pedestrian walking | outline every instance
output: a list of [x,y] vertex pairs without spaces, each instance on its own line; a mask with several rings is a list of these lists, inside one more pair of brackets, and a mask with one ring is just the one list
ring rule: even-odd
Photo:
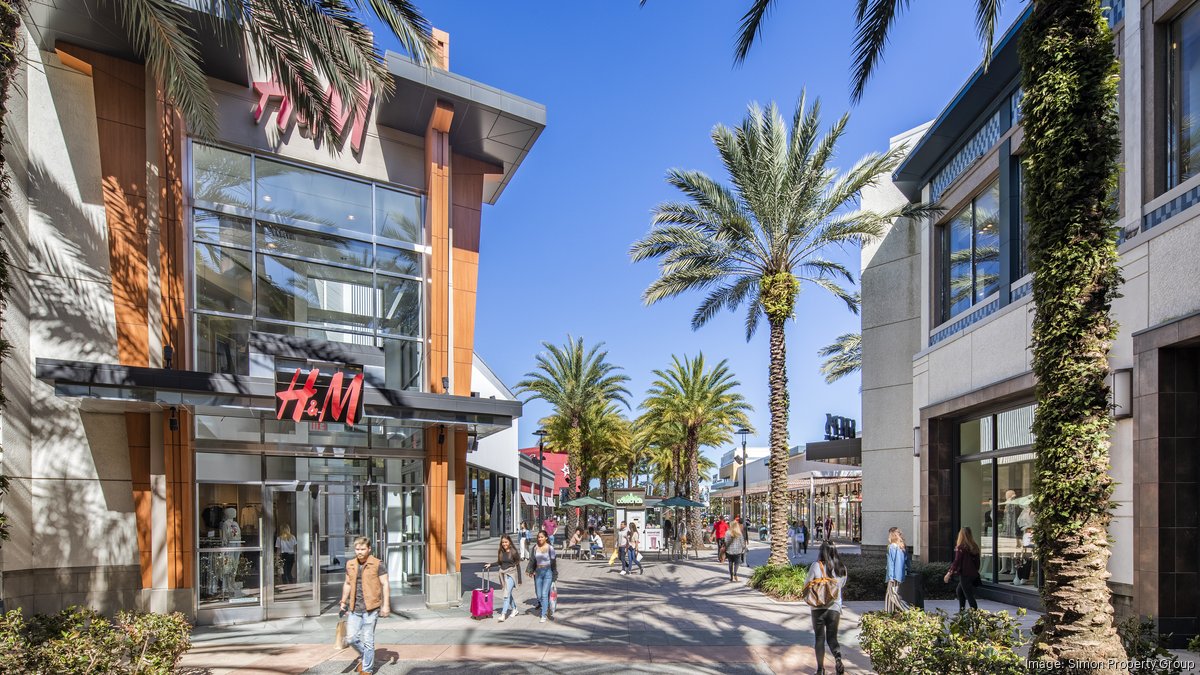
[[714,537],[717,543],[718,553],[718,562],[725,562],[726,556],[726,536],[729,529],[729,524],[727,521],[727,516],[722,515],[715,523],[712,529]]
[[675,527],[669,517],[664,519],[663,524],[663,532],[665,548],[670,549],[675,536]]
[[847,570],[839,556],[835,545],[828,540],[821,544],[817,561],[809,568],[808,579],[833,578],[833,601],[823,607],[813,607],[811,611],[815,640],[815,649],[818,675],[824,675],[825,646],[835,658],[835,671],[839,675],[845,672],[838,640],[839,623],[842,606],[842,592],[848,577]]
[[536,594],[539,602],[540,612],[540,623],[545,623],[550,612],[550,600],[552,587],[558,576],[556,553],[547,532],[543,530],[538,532],[536,541],[533,547],[527,570],[528,575],[534,579]]
[[943,580],[948,583],[953,575],[958,575],[958,584],[956,588],[956,595],[958,599],[960,612],[964,611],[968,602],[972,609],[978,609],[975,593],[975,587],[981,584],[979,569],[980,565],[980,548],[973,538],[971,529],[963,526],[957,537],[954,561]]
[[516,615],[518,610],[515,598],[515,589],[521,584],[520,563],[521,557],[508,534],[501,535],[496,561],[487,563],[483,566],[487,571],[494,565],[498,567],[504,589],[504,599],[498,620],[503,623],[510,614]]
[[554,515],[549,515],[543,522],[543,529],[547,533],[549,541],[553,544],[555,533],[557,529],[557,521]]
[[280,555],[282,563],[282,584],[289,584],[295,583],[294,569],[295,559],[295,554],[297,542],[296,538],[292,533],[290,525],[286,524],[282,524],[275,543]]
[[627,575],[630,570],[627,553],[628,553],[628,527],[623,520],[619,525],[617,536],[617,545],[618,555],[622,568],[620,572],[621,575]]
[[833,539],[833,527],[834,523],[831,517],[827,516],[824,530],[826,534],[826,539]]
[[816,540],[820,542],[823,538],[823,530],[822,532],[823,525],[821,521],[817,521],[815,527],[815,532]]
[[909,604],[901,598],[900,587],[904,580],[907,573],[907,553],[906,544],[901,530],[897,527],[889,528],[888,537],[889,541],[887,553],[887,562],[885,580],[885,611],[892,612],[909,610]]
[[521,559],[523,560],[528,558],[528,550],[530,534],[527,521],[522,521],[519,528],[518,537]]
[[644,569],[639,559],[640,539],[640,534],[638,529],[636,523],[630,523],[628,531],[627,555],[629,556],[628,571],[632,574],[632,568],[635,563],[639,569],[639,574],[644,575]]
[[801,520],[797,532],[797,547],[803,554],[807,554],[808,546],[809,532],[805,520]]
[[375,629],[378,618],[390,616],[390,605],[388,573],[384,562],[371,555],[370,539],[361,535],[354,540],[355,557],[346,563],[346,575],[339,607],[342,613],[350,612],[347,622],[347,644],[359,652],[361,658],[358,675],[366,675],[373,670],[375,653]]
[[734,582],[739,581],[738,573],[738,569],[743,559],[747,545],[741,526],[736,520],[729,528],[725,536],[725,549],[726,557],[728,561],[730,581]]

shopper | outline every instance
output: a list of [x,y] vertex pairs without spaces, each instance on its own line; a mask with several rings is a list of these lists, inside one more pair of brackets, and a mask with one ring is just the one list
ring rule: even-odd
[[296,546],[297,542],[296,538],[292,533],[290,525],[286,524],[282,524],[278,535],[275,542],[276,548],[280,555],[282,564],[282,583],[287,584],[295,583],[294,568]]
[[824,675],[824,660],[826,643],[835,659],[835,671],[840,675],[845,672],[838,640],[838,631],[842,606],[842,592],[848,577],[846,567],[840,559],[835,545],[827,540],[821,544],[817,561],[809,568],[808,579],[825,578],[835,578],[835,591],[833,601],[825,607],[813,608],[811,612],[815,641],[815,647],[818,675]]
[[602,558],[604,549],[603,544],[603,540],[594,528],[589,528],[590,557],[594,557],[598,555]]
[[619,574],[624,575],[628,574],[630,570],[627,553],[628,545],[628,529],[625,522],[621,520],[617,534],[617,545],[618,555],[622,568]]
[[528,575],[534,579],[536,594],[539,602],[540,614],[540,622],[545,624],[550,608],[550,598],[552,585],[557,579],[557,563],[555,550],[546,531],[538,531],[536,542],[533,548],[527,571]]
[[504,622],[511,612],[515,616],[518,612],[515,596],[516,587],[521,584],[520,563],[521,555],[516,549],[509,535],[501,535],[496,561],[484,564],[484,569],[488,570],[494,565],[498,566],[504,589],[504,599],[499,618],[500,622]]
[[885,611],[891,612],[908,610],[909,606],[900,596],[900,586],[903,582],[907,573],[907,553],[906,544],[901,530],[897,527],[891,527],[888,533],[888,539],[887,562],[885,580]]
[[636,564],[641,575],[644,575],[644,569],[639,559],[640,535],[636,523],[630,523],[628,531],[627,544],[627,554],[629,558],[627,569],[631,575],[633,565]]
[[388,572],[383,562],[371,554],[370,539],[360,535],[354,539],[355,557],[346,563],[346,574],[340,605],[341,612],[349,612],[347,623],[347,644],[360,653],[361,659],[359,674],[364,675],[372,671],[374,664],[374,637],[377,620],[390,615],[390,606]]
[[523,560],[528,558],[529,535],[530,535],[527,521],[521,521],[518,536],[521,558]]
[[726,536],[729,529],[729,524],[727,521],[727,516],[722,515],[715,523],[712,529],[714,537],[717,543],[718,551],[718,562],[725,562],[726,556]]
[[978,609],[975,593],[975,587],[981,583],[979,570],[980,564],[980,548],[973,538],[971,529],[967,527],[962,527],[957,537],[954,560],[943,580],[948,583],[953,575],[958,575],[958,584],[956,590],[960,612],[964,611],[967,604],[973,609]]
[[825,523],[825,531],[827,539],[833,539],[833,532],[834,522],[831,516],[827,516]]
[[808,547],[809,533],[805,520],[801,520],[797,532],[797,546],[800,553],[807,554]]
[[568,545],[568,549],[574,551],[577,558],[582,556],[582,549],[585,539],[583,530],[581,527],[577,527],[575,533],[572,535]]
[[675,527],[669,517],[664,519],[663,524],[663,533],[665,548],[670,549],[675,535]]
[[558,524],[555,516],[550,514],[543,522],[543,528],[547,533],[550,542],[553,543]]
[[747,546],[740,523],[735,521],[729,528],[725,536],[725,554],[728,561],[730,581],[734,582],[739,581],[738,574],[738,569],[742,561]]

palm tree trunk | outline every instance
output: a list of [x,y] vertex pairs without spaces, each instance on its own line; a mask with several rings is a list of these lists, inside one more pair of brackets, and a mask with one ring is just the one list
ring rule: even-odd
[[1117,69],[1112,36],[1096,0],[1037,0],[1020,38],[1026,154],[1026,200],[1036,313],[1033,328],[1033,369],[1037,382],[1034,495],[1036,549],[1045,580],[1040,593],[1045,607],[1030,658],[1062,665],[1066,662],[1124,662],[1126,654],[1114,629],[1107,568],[1110,551],[1107,535],[1113,485],[1109,470],[1108,349],[1116,328],[1108,313],[1120,279],[1113,227],[1119,142],[1116,87]]
[[789,396],[787,388],[785,331],[784,326],[787,317],[769,316],[770,329],[769,406],[771,415],[770,442],[769,496],[770,508],[769,520],[770,548],[769,565],[789,565],[786,534],[786,510],[788,457],[788,440],[787,429],[789,409]]
[[[694,500],[699,495],[698,472],[698,430],[694,428],[688,428],[684,453],[686,457],[686,498]],[[684,510],[686,521],[686,530],[690,542],[700,542],[702,539],[700,523],[694,508],[690,507]]]

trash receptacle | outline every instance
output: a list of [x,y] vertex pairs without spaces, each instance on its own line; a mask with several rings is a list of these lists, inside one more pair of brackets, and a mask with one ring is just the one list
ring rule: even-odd
[[910,605],[923,610],[924,606],[923,588],[920,575],[909,573],[900,584],[900,594],[902,599]]
[[762,526],[759,530],[760,541],[764,541],[767,540],[768,530],[767,526]]

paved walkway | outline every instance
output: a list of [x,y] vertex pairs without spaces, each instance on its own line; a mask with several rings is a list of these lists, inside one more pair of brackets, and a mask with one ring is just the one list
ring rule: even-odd
[[[809,608],[801,603],[779,603],[743,585],[728,582],[727,570],[710,552],[705,559],[671,562],[646,555],[644,575],[620,576],[620,565],[608,566],[607,561],[560,561],[559,604],[557,619],[541,625],[536,615],[523,614],[501,623],[493,619],[476,621],[468,616],[469,591],[461,608],[450,610],[411,610],[380,621],[377,631],[377,672],[387,674],[444,672],[509,673],[513,672],[590,674],[609,673],[804,673],[816,670]],[[195,673],[352,673],[356,652],[332,647],[336,615],[218,628],[201,626],[193,634],[194,646],[181,664]],[[843,613],[841,639],[847,672],[870,673],[869,661],[858,648],[858,620],[863,612],[882,608],[882,602],[848,602]],[[475,579],[484,561],[494,557],[494,541],[464,546],[464,578]],[[523,611],[533,606],[533,585],[527,578],[516,594]],[[766,544],[752,542],[749,562],[760,565],[767,557]],[[931,608],[957,609],[954,600],[926,603]],[[1006,606],[981,600],[981,608],[996,610]],[[1030,624],[1037,616],[1029,615],[1023,621]],[[743,568],[743,581],[751,572]],[[811,548],[806,561],[816,554]]]

